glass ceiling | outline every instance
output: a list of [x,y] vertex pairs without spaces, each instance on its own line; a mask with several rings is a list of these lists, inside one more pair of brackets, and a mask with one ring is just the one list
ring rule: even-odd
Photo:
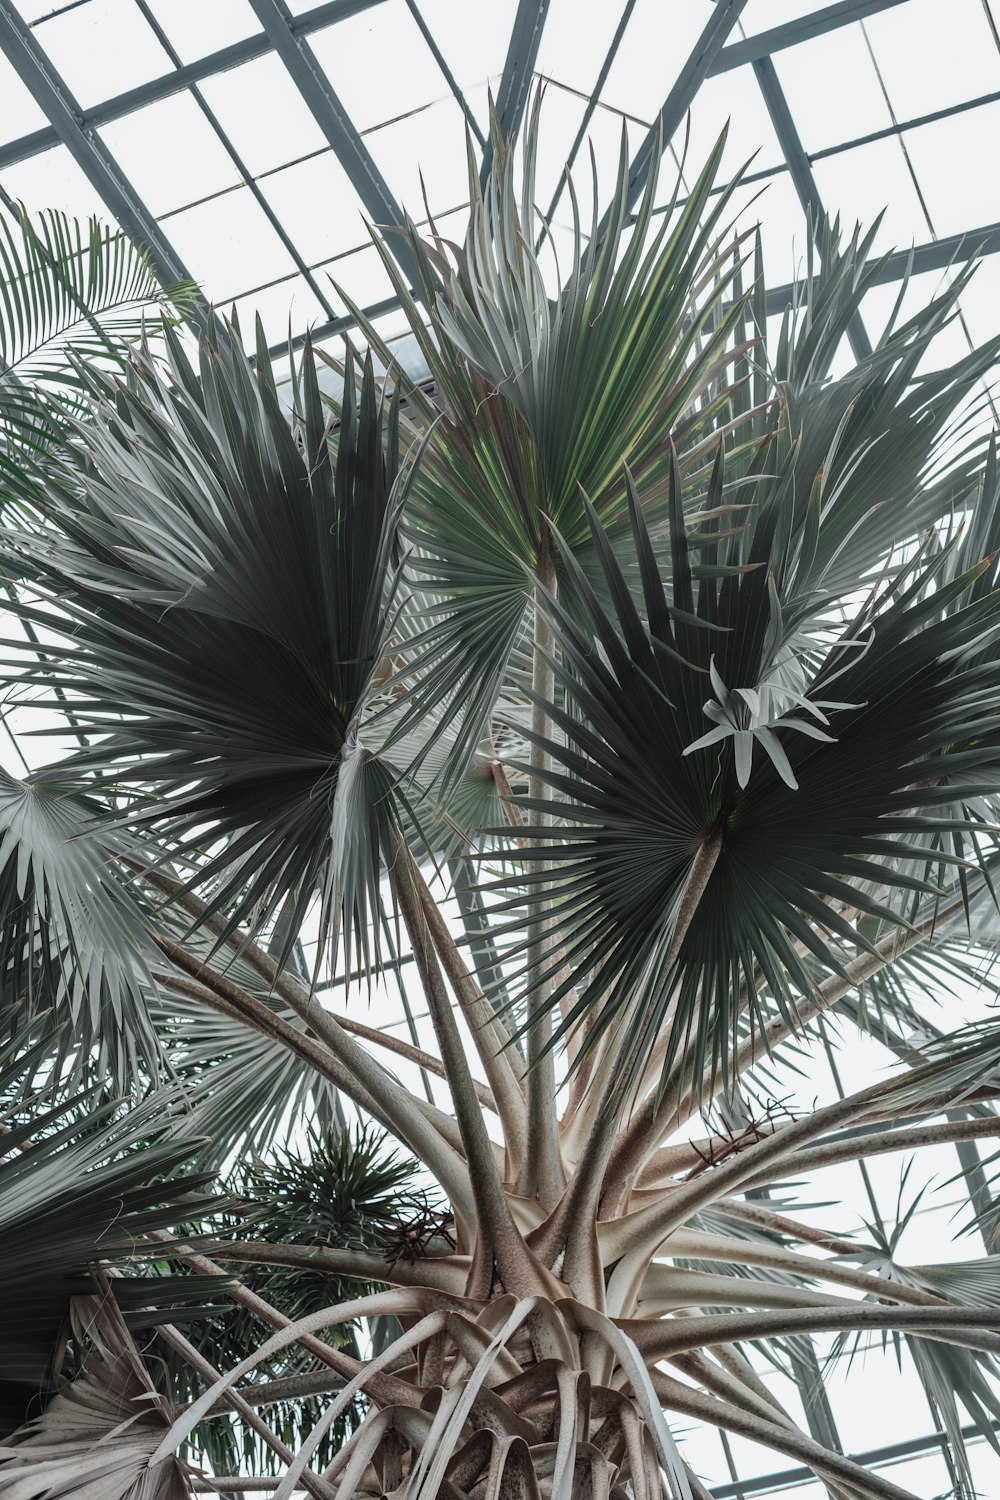
[[[808,204],[865,224],[884,211],[877,248],[899,251],[866,303],[860,339],[877,340],[913,247],[912,301],[924,302],[950,270],[978,251],[984,259],[935,355],[950,359],[996,332],[1000,290],[1000,182],[991,147],[1000,132],[1000,0],[843,0],[814,10],[806,0],[625,0],[617,5],[591,0],[349,0],[0,0],[0,201],[116,221],[150,250],[162,275],[196,280],[207,303],[237,307],[245,331],[258,312],[276,352],[309,329],[331,338],[350,324],[340,288],[375,315],[385,336],[402,338],[404,325],[365,225],[433,214],[444,235],[461,238],[466,212],[465,126],[482,153],[492,91],[506,131],[517,128],[533,78],[547,79],[538,184],[557,236],[568,229],[568,203],[557,190],[564,163],[580,158],[581,213],[589,214],[588,141],[604,185],[612,180],[624,127],[634,157],[662,116],[669,143],[661,173],[664,203],[680,171],[696,170],[728,119],[727,169],[752,159],[741,199],[761,226],[769,285],[789,282],[805,253]],[[919,1386],[911,1374],[898,1377],[898,1409],[886,1410],[878,1360],[832,1377],[841,1442],[854,1454],[897,1444],[890,1476],[920,1494],[945,1496],[953,1482]],[[768,1454],[736,1440],[723,1451],[715,1432],[688,1433],[689,1455],[719,1498],[772,1494],[818,1500],[823,1487],[795,1476],[765,1477]],[[838,1168],[800,1189],[796,1211],[824,1223],[821,1200],[848,1202],[861,1218],[897,1195],[900,1160],[879,1158],[861,1184],[856,1167]],[[913,1220],[917,1259],[943,1257],[964,1186],[954,1184],[956,1155],[944,1147],[921,1158],[944,1187]],[[871,1038],[857,1040],[845,1028],[837,1058],[855,1083],[886,1065],[886,1049]],[[774,1080],[775,1097],[828,1095],[837,1078],[824,1071]],[[971,1452],[983,1493],[1000,1493],[1000,1462],[980,1443]],[[383,1025],[402,1025],[402,994],[388,977]],[[947,1253],[982,1254],[968,1237]]]
[[[270,0],[0,0],[0,199],[117,220],[151,248],[163,269],[189,273],[211,303],[237,307],[247,327],[258,312],[274,345],[308,328],[333,332],[347,313],[335,283],[366,308],[382,308],[392,293],[365,226],[432,212],[446,235],[460,237],[464,221],[466,124],[481,151],[492,89],[508,127],[517,123],[532,76],[548,79],[538,193],[564,231],[569,204],[556,190],[565,161],[581,157],[580,188],[586,210],[589,141],[603,182],[610,182],[624,125],[634,154],[663,110],[670,138],[663,174],[664,200],[673,186],[691,110],[687,167],[697,166],[729,119],[728,169],[753,158],[743,199],[761,223],[770,283],[789,281],[803,256],[809,200],[853,223],[884,213],[878,249],[917,247],[914,299],[922,299],[947,269],[981,246],[989,253],[965,297],[964,322],[947,333],[954,345],[986,337],[1000,286],[1000,176],[982,169],[983,146],[1000,129],[1000,42],[990,0],[951,0],[945,15],[937,0],[844,0],[815,11],[795,0],[702,0],[666,7],[661,1],[497,0],[473,8],[459,0],[331,0],[318,6]],[[865,322],[876,335],[895,295],[889,285],[872,294]],[[402,320],[386,307],[384,332],[400,331]]]

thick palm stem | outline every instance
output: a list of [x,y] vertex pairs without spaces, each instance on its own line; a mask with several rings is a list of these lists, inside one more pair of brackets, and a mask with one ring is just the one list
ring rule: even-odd
[[[885,1278],[863,1269],[844,1265],[840,1263],[742,1239],[729,1238],[682,1229],[670,1236],[659,1249],[659,1253],[687,1259],[717,1261],[741,1265],[752,1265],[789,1273],[799,1277],[850,1287],[884,1299],[916,1306],[948,1306],[947,1300],[919,1288]],[[657,1282],[669,1293],[671,1268],[654,1264],[647,1273],[640,1290],[640,1300],[647,1300],[657,1294]]]
[[[566,1246],[564,1277],[574,1286],[573,1276],[592,1264],[594,1258],[586,1243],[592,1239],[609,1160],[615,1140],[615,1131],[623,1104],[621,1079],[630,1073],[630,1057],[616,1057],[614,1068],[604,1068],[601,1090],[592,1128],[571,1183],[551,1221],[554,1227],[548,1236],[550,1252]],[[673,929],[662,968],[661,984],[668,984],[686,935],[710,880],[722,847],[722,832],[716,828],[705,836],[696,849],[677,904]]]
[[205,1248],[218,1260],[245,1263],[290,1266],[305,1270],[315,1270],[339,1277],[349,1277],[396,1286],[427,1287],[461,1297],[468,1277],[469,1258],[465,1256],[424,1254],[416,1261],[384,1258],[374,1253],[321,1245],[272,1243],[251,1241],[213,1241]]
[[716,1205],[717,1209],[727,1217],[751,1223],[800,1242],[811,1243],[838,1255],[855,1255],[864,1253],[866,1247],[848,1239],[806,1224],[779,1213],[758,1200],[752,1202],[739,1199],[723,1199]]
[[658,1396],[669,1409],[747,1438],[803,1463],[825,1478],[851,1485],[861,1495],[879,1500],[914,1500],[913,1496],[877,1474],[870,1473],[833,1450],[825,1448],[814,1440],[715,1397],[695,1390],[690,1386],[655,1369],[650,1373]]
[[[800,1002],[795,1022],[779,1016],[756,1031],[739,1049],[733,1068],[733,1077],[740,1077],[787,1038],[832,1007],[944,925],[964,909],[960,899],[911,930],[891,933],[876,945],[876,952],[862,955],[846,966],[846,977],[833,976],[819,985],[814,995]],[[704,1102],[707,1079],[703,1078],[670,1088],[661,1097],[654,1093],[647,1097],[616,1144],[608,1168],[609,1182],[632,1183],[665,1136],[685,1122]],[[616,1203],[607,1205],[609,1210],[623,1201],[619,1187]]]
[[790,1163],[783,1166],[778,1173],[770,1168],[746,1182],[745,1187],[757,1186],[787,1172],[789,1167],[797,1173],[805,1171],[811,1172],[827,1166],[863,1159],[870,1156],[914,1149],[937,1144],[954,1143],[1000,1136],[1000,1118],[992,1116],[987,1118],[963,1119],[891,1130],[884,1128],[876,1132],[812,1147],[795,1153]]
[[399,904],[428,1004],[447,1076],[470,1170],[472,1193],[475,1201],[479,1248],[475,1268],[486,1284],[469,1288],[470,1295],[488,1295],[494,1264],[505,1287],[521,1297],[554,1290],[558,1286],[531,1254],[512,1217],[494,1159],[493,1150],[469,1068],[468,1061],[430,935],[416,877],[419,873],[404,841],[400,838],[394,851],[393,872]]
[[879,1083],[815,1111],[780,1128],[719,1165],[711,1172],[677,1187],[667,1198],[605,1225],[604,1250],[605,1258],[621,1255],[649,1256],[670,1232],[681,1227],[696,1211],[744,1186],[759,1171],[780,1160],[785,1162],[800,1145],[804,1145],[833,1129],[865,1115],[883,1099],[887,1090],[886,1083]]
[[[531,987],[528,999],[527,1036],[528,1150],[517,1186],[524,1196],[537,1197],[547,1209],[555,1205],[565,1185],[559,1149],[554,1053],[551,1047],[552,1023],[548,1002],[553,982],[547,971],[553,963],[548,896],[532,896],[528,904],[528,959]],[[534,827],[546,827],[551,816],[538,805],[551,799],[551,790],[543,774],[549,769],[550,756],[537,737],[547,737],[551,727],[546,706],[553,701],[554,675],[551,660],[554,643],[553,627],[544,604],[544,594],[555,594],[556,570],[546,543],[539,561],[535,594],[532,684],[532,743],[530,751],[529,797],[533,805],[528,818]]]
[[1000,1329],[1000,1313],[996,1309],[945,1307],[901,1307],[838,1302],[834,1305],[757,1310],[730,1314],[708,1314],[685,1319],[654,1322],[642,1319],[621,1321],[621,1326],[635,1342],[648,1363],[677,1353],[709,1347],[718,1342],[735,1342],[801,1333],[894,1329],[910,1330],[923,1336],[970,1348],[993,1352],[1000,1342],[994,1330]]
[[[168,959],[195,981],[194,996],[283,1044],[324,1075],[414,1151],[435,1173],[451,1200],[456,1213],[470,1221],[474,1211],[467,1167],[456,1150],[434,1127],[416,1101],[399,1089],[393,1094],[388,1077],[361,1048],[343,1033],[344,1041],[350,1043],[349,1062],[324,1043],[297,1030],[267,1006],[171,940],[159,937],[156,944]],[[178,979],[168,976],[165,983],[178,988]]]
[[[347,1381],[356,1377],[365,1367],[362,1363],[334,1348],[313,1334],[303,1333],[295,1340],[298,1344]],[[407,1383],[388,1373],[379,1372],[366,1382],[366,1390],[378,1405],[419,1405],[420,1393]],[[237,1284],[228,1291],[229,1296],[274,1329],[281,1330],[292,1326],[293,1321],[252,1290]],[[226,1272],[215,1262],[178,1241],[168,1231],[152,1231],[150,1238],[169,1248],[167,1254],[181,1253],[189,1267],[203,1275],[224,1276]]]
[[[447,1077],[446,1071],[441,1061],[432,1054],[387,1032],[354,1020],[341,1014],[338,1018],[338,1024],[348,1033],[415,1063],[425,1070],[443,1079]],[[494,1112],[498,1112],[496,1101],[491,1089],[484,1083],[474,1079],[474,1086],[481,1104]]]
[[412,876],[420,898],[424,919],[436,952],[468,1025],[492,1090],[494,1105],[500,1117],[506,1147],[511,1160],[517,1163],[523,1162],[526,1149],[527,1123],[523,1088],[513,1070],[507,1036],[498,1023],[479,985],[465,962],[432,894],[418,869],[414,866]]

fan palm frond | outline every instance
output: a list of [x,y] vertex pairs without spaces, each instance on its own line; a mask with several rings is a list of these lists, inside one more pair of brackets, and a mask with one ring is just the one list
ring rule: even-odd
[[[4,1336],[0,1350],[0,1387],[6,1431],[19,1424],[31,1401],[52,1392],[54,1358],[73,1292],[87,1287],[86,1270],[94,1261],[131,1253],[134,1237],[209,1212],[220,1200],[206,1192],[215,1180],[211,1173],[184,1171],[197,1149],[197,1142],[173,1139],[169,1104],[160,1095],[129,1111],[95,1091],[76,1096],[44,1095],[23,1099],[22,1079],[32,1066],[31,1054],[20,1051],[0,1072],[0,1294],[4,1309]],[[188,1283],[201,1298],[219,1289],[198,1278]],[[159,1306],[169,1305],[178,1288],[160,1285]],[[149,1283],[140,1279],[133,1290],[149,1299]]]
[[105,1282],[102,1294],[73,1298],[73,1332],[84,1353],[78,1376],[55,1394],[43,1413],[18,1431],[0,1451],[0,1484],[11,1497],[45,1495],[55,1500],[85,1500],[99,1494],[107,1500],[189,1500],[185,1466],[172,1456],[153,1465],[149,1462],[170,1426],[173,1414],[165,1398],[155,1391],[143,1361]]
[[8,1038],[49,1006],[55,1009],[56,1047],[64,1059],[88,1060],[96,1048],[98,1067],[110,1066],[118,1079],[134,1077],[137,1053],[156,1070],[158,1045],[145,1008],[142,988],[149,978],[146,963],[151,951],[138,903],[129,892],[114,857],[122,841],[97,829],[104,807],[61,768],[37,772],[19,781],[0,768],[0,1010]]
[[[528,872],[511,882],[533,883],[532,862],[556,867],[552,889],[580,999],[562,1031],[589,1015],[588,1045],[627,1015],[623,1053],[640,1068],[675,999],[667,1067],[690,1038],[724,1065],[735,1016],[755,1009],[759,974],[787,1013],[815,987],[805,954],[829,973],[842,974],[848,953],[871,948],[851,912],[907,926],[897,897],[935,889],[930,874],[952,867],[976,846],[977,823],[954,812],[957,795],[970,799],[994,786],[1000,757],[995,728],[1000,700],[1000,594],[976,590],[986,562],[925,595],[934,560],[863,608],[814,667],[790,660],[782,620],[784,585],[795,559],[775,507],[765,502],[727,546],[725,576],[718,580],[714,544],[692,553],[677,494],[672,521],[673,573],[669,595],[657,570],[640,505],[632,499],[635,548],[644,570],[644,617],[632,601],[595,513],[590,516],[616,605],[610,612],[577,576],[588,614],[583,625],[552,595],[544,603],[559,633],[562,656],[553,664],[568,707],[549,710],[562,738],[543,740],[553,770],[539,773],[552,788],[563,828],[527,828]],[[938,834],[955,835],[956,850],[942,854]],[[775,699],[765,715],[761,694],[769,687]]]
[[[129,794],[126,822],[191,848],[201,882],[211,882],[210,910],[257,931],[291,895],[290,945],[316,892],[320,894],[322,935],[336,934],[343,913],[347,940],[370,954],[370,910],[377,905],[379,836],[390,823],[389,776],[366,748],[360,724],[377,670],[393,594],[393,551],[398,505],[392,494],[397,473],[395,405],[379,403],[370,361],[356,391],[353,369],[339,431],[322,414],[313,355],[305,349],[296,396],[298,419],[290,426],[263,343],[253,369],[228,335],[203,342],[197,372],[168,329],[168,368],[143,359],[122,384],[86,366],[94,417],[78,426],[62,477],[48,476],[41,498],[25,484],[20,497],[45,530],[6,537],[6,568],[28,577],[43,603],[14,607],[53,634],[53,643],[24,679],[69,694],[78,731],[93,742],[72,763],[106,793]],[[197,852],[215,840],[208,859]],[[52,548],[53,527],[64,541]]]
[[[428,627],[421,637],[421,703],[462,709],[459,750],[471,753],[496,698],[506,663],[529,623],[533,582],[563,573],[547,524],[551,519],[581,552],[590,544],[579,488],[587,491],[610,533],[627,536],[628,525],[621,465],[624,458],[642,480],[649,508],[664,500],[671,431],[684,450],[716,420],[710,393],[736,356],[731,336],[742,323],[743,301],[722,305],[740,269],[726,217],[735,182],[712,197],[725,142],[720,139],[682,208],[655,211],[659,158],[655,151],[634,222],[628,220],[628,141],[623,139],[607,233],[601,240],[596,220],[585,230],[574,203],[573,249],[554,296],[532,243],[547,232],[532,198],[541,98],[537,96],[524,136],[522,160],[495,128],[495,169],[484,188],[470,158],[471,227],[464,247],[422,237],[408,220],[408,244],[420,274],[419,309],[383,244],[379,250],[428,366],[444,416],[419,389],[407,390],[415,419],[430,435],[406,510],[404,532],[414,548],[411,568],[417,587],[430,597]],[[352,309],[371,344],[390,365],[392,354],[359,309]]]

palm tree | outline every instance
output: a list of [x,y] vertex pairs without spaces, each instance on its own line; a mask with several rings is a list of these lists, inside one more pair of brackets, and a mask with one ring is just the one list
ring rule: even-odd
[[[61,414],[58,443],[7,466],[3,563],[17,613],[45,642],[8,668],[25,701],[60,715],[78,742],[61,760],[2,785],[5,1010],[60,1065],[111,1076],[216,1165],[345,1100],[401,1144],[438,1186],[353,1243],[193,1213],[183,1234],[136,1231],[136,1256],[205,1275],[263,1266],[384,1286],[289,1315],[243,1281],[227,1294],[272,1331],[227,1368],[174,1330],[166,1338],[190,1369],[181,1410],[158,1406],[115,1473],[120,1496],[209,1486],[175,1457],[228,1402],[281,1466],[275,1495],[705,1497],[670,1428],[694,1417],[810,1468],[836,1500],[906,1495],[797,1425],[747,1357],[763,1347],[784,1367],[822,1333],[904,1339],[954,1445],[957,1486],[971,1494],[959,1403],[993,1441],[999,1264],[901,1265],[894,1236],[819,1229],[768,1200],[774,1184],[835,1162],[995,1135],[1000,1032],[990,1024],[927,1032],[924,995],[947,985],[990,928],[1000,759],[1000,482],[977,396],[1000,341],[928,374],[933,338],[954,316],[969,270],[912,319],[894,318],[870,356],[844,368],[844,333],[878,275],[871,232],[844,240],[830,224],[772,338],[759,244],[730,223],[734,185],[717,189],[722,141],[687,196],[661,207],[653,171],[632,217],[624,152],[607,225],[578,226],[558,283],[532,189],[537,107],[520,158],[498,137],[486,187],[470,169],[471,226],[462,248],[406,227],[420,281],[414,298],[380,245],[430,376],[413,385],[358,311],[371,352],[335,363],[309,345],[282,388],[259,330],[252,362],[222,322],[192,352],[172,327],[118,372],[76,360],[84,407]],[[134,1344],[126,1394],[91,1391],[125,1336],[113,1310],[90,1352],[78,1315],[79,1377],[0,1454],[0,1482],[66,1497],[86,1493],[65,1409],[75,1390],[110,1430],[153,1389]],[[867,1086],[803,1112],[760,1103],[772,1060],[822,1042],[821,1022],[845,1010],[899,1043],[900,1065]],[[433,1029],[433,1049],[324,1007],[316,985],[333,963],[368,983],[404,960]],[[259,1415],[252,1381],[297,1349],[281,1398],[313,1400],[313,1427],[293,1445]],[[403,1086],[391,1071],[404,1059],[446,1083],[450,1107]],[[328,1336],[363,1318],[378,1338]]]

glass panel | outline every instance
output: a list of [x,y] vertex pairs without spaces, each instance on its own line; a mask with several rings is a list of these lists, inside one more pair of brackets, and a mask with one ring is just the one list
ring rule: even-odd
[[327,142],[279,58],[272,53],[207,80],[200,89],[253,175],[284,165],[309,152],[327,147]]
[[995,254],[985,257],[976,270],[961,299],[962,310],[972,339],[978,346],[997,334],[998,312],[1000,305],[1000,258]]
[[465,146],[465,119],[459,106],[450,95],[428,107],[365,134],[365,144],[389,185],[395,199],[415,220],[425,217],[423,192],[425,188],[431,213],[443,212],[468,199],[468,181]]
[[859,219],[863,227],[871,225],[879,213],[885,214],[874,246],[877,252],[907,247],[930,239],[930,232],[898,139],[892,137],[814,163],[814,175],[821,198],[828,213],[841,215],[842,225],[848,232]]
[[[46,21],[59,7],[58,0],[14,0],[14,8],[31,27],[38,21]],[[84,0],[84,4],[91,4],[94,0]]]
[[688,0],[688,4],[664,6],[661,0],[638,0],[621,45],[611,68],[602,96],[606,102],[639,118],[648,125],[660,110],[670,89],[711,14],[711,6],[704,0]]
[[416,24],[401,0],[385,0],[380,4],[310,36],[309,42],[358,131],[398,118],[442,95],[447,87]]
[[[774,65],[805,151],[810,152],[845,139],[853,139],[891,125],[892,121],[861,28],[856,25],[835,30],[774,55]],[[845,87],[849,87],[849,108],[845,108]]]
[[[719,178],[720,182],[728,180],[749,161],[747,170],[752,173],[782,164],[784,158],[754,75],[746,66],[708,79],[697,93],[690,110],[690,139],[688,147],[685,175],[689,183],[695,180],[722,131],[728,126],[728,136]],[[679,157],[684,148],[686,121],[670,144]]]
[[989,105],[906,132],[906,145],[937,236],[943,237],[1000,221],[1000,179],[994,171],[984,169],[984,151],[1000,129],[1000,103]]
[[742,231],[760,223],[766,283],[774,288],[790,282],[806,261],[806,219],[794,187],[785,172],[762,185],[758,184],[739,189],[735,196],[729,216]]
[[1000,89],[1000,58],[980,0],[951,0],[945,9],[931,0],[908,0],[908,4],[868,18],[865,27],[897,118],[901,121]]
[[169,237],[185,261],[192,275],[202,284],[206,298],[225,307],[235,297],[293,272],[293,262],[246,187],[173,215],[167,225]]
[[240,179],[233,162],[190,94],[177,94],[103,127],[99,133],[126,173],[133,179],[140,194],[156,216],[182,208],[201,198],[236,185]]
[[235,305],[245,346],[249,351],[254,348],[256,315],[260,316],[269,345],[274,345],[287,340],[290,325],[296,335],[311,325],[320,323],[327,318],[323,308],[301,275],[297,274],[274,285],[248,294],[235,300]]
[[[626,131],[630,156],[636,151],[646,132],[645,126],[624,117],[612,108],[600,107],[595,112],[587,128],[587,134],[573,167],[573,182],[584,232],[590,233],[593,215],[594,182],[591,164],[591,147],[595,159],[599,216],[612,196],[620,160],[623,126]],[[580,123],[583,104],[574,94],[553,87],[546,95],[539,143],[538,198],[545,210],[561,178],[567,155]],[[555,222],[570,225],[572,221],[571,199],[564,190],[559,199]]]
[[732,40],[737,40],[739,31],[749,36],[801,18],[804,11],[814,9],[811,5],[807,7],[802,4],[802,0],[749,0],[741,14],[739,26]]
[[[361,307],[371,306],[394,295],[391,283],[374,246],[370,245],[364,249],[324,261],[317,267],[317,279],[323,282],[323,273],[342,286],[354,302]],[[338,308],[343,305],[331,288],[331,299]]]
[[236,41],[258,33],[261,29],[259,21],[246,0],[211,0],[211,4],[205,4],[203,0],[147,0],[149,7],[183,61],[190,62],[223,48]]
[[54,208],[84,219],[96,213],[105,223],[113,223],[112,217],[92,185],[65,147],[59,146],[3,170],[0,179],[6,192],[15,200],[23,201],[30,211]]
[[589,96],[597,80],[620,18],[621,7],[613,5],[588,6],[585,24],[581,25],[581,8],[577,0],[552,0],[545,21],[536,64],[537,72],[545,77],[581,91]]
[[332,151],[328,150],[260,179],[259,186],[303,257],[310,264],[370,243],[361,203]]
[[[585,102],[573,91],[554,81],[548,85],[542,107],[538,147],[537,178],[537,200],[546,212],[560,181],[585,110]],[[581,211],[589,223],[592,192],[588,144],[586,136],[578,151],[573,168],[573,181],[581,206]],[[621,118],[610,111],[598,108],[588,128],[588,136],[596,142],[603,140],[602,159],[606,156],[608,140],[616,151],[621,129]],[[563,195],[558,214],[568,222],[570,215],[570,201]],[[611,177],[604,184],[605,197],[610,191]],[[610,170],[615,169],[613,157]]]
[[[495,0],[472,9],[464,0],[417,0],[420,12],[482,129],[487,128],[486,84],[491,84],[495,95],[503,69],[517,8],[517,0]],[[433,90],[435,96],[443,91],[443,81],[437,73],[438,81]]]
[[172,63],[133,0],[90,0],[87,5],[56,15],[35,29],[35,35],[70,90],[82,106],[88,107],[171,71]]
[[4,142],[12,141],[46,126],[49,121],[10,62],[4,57],[0,57],[0,139]]

